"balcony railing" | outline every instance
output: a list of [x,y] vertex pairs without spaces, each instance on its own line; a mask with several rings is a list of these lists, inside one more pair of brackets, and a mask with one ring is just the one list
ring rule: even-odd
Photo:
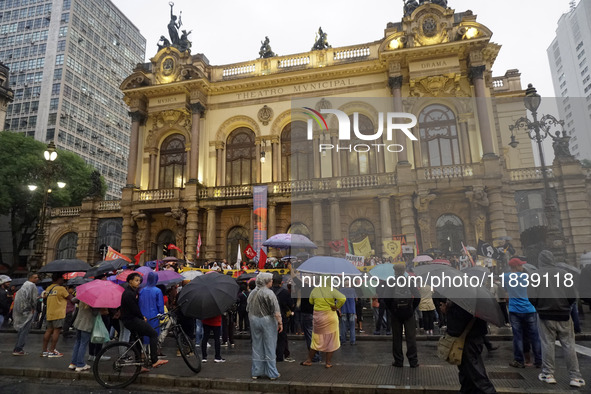
[[424,179],[429,180],[449,179],[453,179],[457,178],[459,179],[474,176],[474,168],[470,165],[463,164],[463,165],[444,166],[438,167],[428,167],[420,169],[417,169],[417,171],[422,171],[424,175]]
[[[542,169],[538,167],[534,167],[532,168],[528,168],[512,169],[508,170],[511,181],[520,181],[535,180],[539,180],[543,179]],[[547,173],[548,178],[553,178],[554,176],[552,168],[547,168]]]
[[74,216],[78,216],[80,215],[81,207],[64,207],[62,208],[55,208],[51,210],[51,217],[61,217]]
[[175,199],[179,197],[179,189],[162,189],[158,190],[144,190],[137,192],[139,193],[134,193],[134,199],[138,201],[153,202],[163,201]]
[[120,210],[120,200],[109,200],[105,201],[101,201],[98,207],[98,211],[113,211]]

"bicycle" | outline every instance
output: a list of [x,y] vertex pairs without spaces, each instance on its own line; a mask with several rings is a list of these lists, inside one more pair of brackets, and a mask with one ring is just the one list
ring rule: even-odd
[[[151,367],[150,358],[142,345],[142,336],[130,342],[116,342],[106,345],[97,355],[92,368],[95,379],[100,385],[106,388],[123,388],[133,383],[142,370],[142,367],[147,368]],[[163,329],[159,338],[160,345],[170,330],[175,338],[178,349],[184,361],[193,372],[199,373],[201,369],[201,359],[200,352],[196,350],[194,341],[190,340],[177,321],[175,312],[178,307],[170,311],[149,320],[157,319],[161,321],[160,325]]]

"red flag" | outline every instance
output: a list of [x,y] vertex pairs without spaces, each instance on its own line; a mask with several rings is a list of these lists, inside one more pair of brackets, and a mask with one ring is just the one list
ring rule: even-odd
[[184,254],[182,250],[175,245],[173,244],[169,244],[167,247],[168,251],[169,250],[173,249],[178,251]]
[[256,253],[252,247],[253,246],[249,245],[245,248],[244,253],[246,256],[247,257],[252,260],[253,259],[256,257]]
[[262,248],[261,247],[259,260],[258,267],[259,269],[263,269],[265,266],[267,258],[267,256]]
[[145,250],[143,250],[138,253],[138,254],[134,256],[136,266],[137,265],[139,265],[140,256],[147,251]]
[[196,257],[199,258],[200,256],[200,248],[202,244],[201,236],[200,232],[199,234],[197,243],[196,252]]
[[346,253],[349,253],[349,244],[347,238],[344,238],[344,242],[345,250]]
[[131,263],[131,259],[124,255],[116,251],[108,245],[108,250],[105,256],[105,261],[115,260],[119,258],[121,258]]

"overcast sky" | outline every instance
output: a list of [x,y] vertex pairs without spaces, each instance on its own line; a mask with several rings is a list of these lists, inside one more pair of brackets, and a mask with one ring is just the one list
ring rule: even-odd
[[[281,56],[309,51],[313,44],[319,25],[328,35],[328,41],[334,47],[345,46],[375,41],[384,38],[384,30],[388,22],[399,22],[402,18],[403,0],[323,0],[273,1],[252,0],[248,1],[226,0],[219,1],[175,0],[174,15],[182,11],[182,29],[193,30],[190,38],[193,42],[192,53],[203,53],[214,66],[251,60],[257,58],[262,40],[268,35],[273,51]],[[506,70],[516,68],[521,71],[524,89],[529,82],[534,84],[542,96],[554,96],[546,50],[554,38],[558,18],[569,10],[569,0],[448,0],[448,6],[460,12],[470,9],[478,16],[477,20],[493,31],[492,41],[503,46],[493,69],[494,76],[503,76]],[[168,37],[167,25],[170,19],[169,0],[111,0],[136,25],[147,40],[147,59],[155,55],[157,48],[156,43],[161,35]]]

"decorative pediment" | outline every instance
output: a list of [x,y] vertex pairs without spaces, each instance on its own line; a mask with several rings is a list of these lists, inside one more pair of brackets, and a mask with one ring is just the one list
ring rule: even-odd
[[155,76],[156,83],[161,84],[171,83],[185,79],[197,78],[198,74],[197,70],[192,70],[191,63],[192,63],[190,53],[186,51],[182,53],[176,48],[171,46],[162,49],[157,53],[155,57],[151,59],[153,72]]
[[466,87],[463,87],[460,74],[452,73],[453,74],[448,74],[424,77],[410,80],[410,95],[416,97],[469,97],[470,95],[469,91],[466,91]]

